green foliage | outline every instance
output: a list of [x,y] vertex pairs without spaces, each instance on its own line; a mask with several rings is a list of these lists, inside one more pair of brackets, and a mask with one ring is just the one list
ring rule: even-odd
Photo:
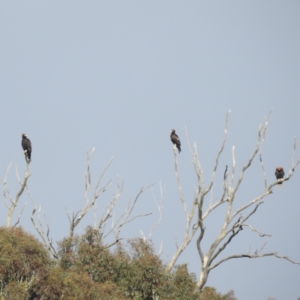
[[176,267],[174,273],[172,274],[173,276],[173,287],[174,299],[190,300],[194,300],[199,299],[200,292],[196,293],[194,292],[196,288],[196,279],[195,274],[192,273],[192,274],[188,272],[187,264],[183,264]]
[[88,227],[85,234],[81,237],[77,239],[77,254],[76,261],[74,262],[74,266],[76,270],[83,270],[88,273],[95,282],[103,283],[110,280],[115,281],[115,276],[116,264],[113,256],[105,246],[103,246],[99,233],[92,228]]
[[178,266],[171,273],[166,271],[166,267],[154,251],[153,245],[138,238],[132,239],[124,244],[118,243],[113,251],[103,245],[100,234],[89,226],[83,235],[72,238],[66,238],[58,243],[59,260],[51,260],[45,248],[32,236],[26,233],[20,228],[0,228],[0,288],[0,299],[17,300],[54,300],[58,299],[71,300],[77,299],[81,300],[152,300],[156,299],[171,300],[177,299],[184,300],[236,300],[233,291],[221,296],[214,288],[206,288],[201,292],[196,292],[196,279],[194,274],[189,273],[186,264]]
[[20,300],[27,299],[29,294],[29,293],[24,285],[24,284],[18,282],[12,281],[5,286],[5,289],[3,295],[6,297],[2,299],[11,300]]
[[53,267],[43,282],[40,282],[40,288],[36,295],[44,296],[42,298],[47,300],[56,299],[66,299],[71,300],[75,299],[82,300],[88,299],[92,300],[103,299],[109,299],[109,297],[105,298],[105,288],[95,283],[85,272],[79,273],[74,272],[70,271],[66,271],[59,267]]
[[128,241],[130,249],[129,258],[127,262],[127,267],[124,272],[121,273],[122,282],[127,291],[126,292],[132,299],[154,299],[156,295],[164,299],[168,299],[168,281],[170,280],[169,275],[165,272],[165,268],[161,261],[154,253],[153,247],[150,243],[146,243],[141,239],[132,239]]
[[227,293],[223,295],[222,295],[216,291],[216,289],[212,287],[205,287],[201,293],[200,298],[199,300],[237,300],[237,298],[235,298],[234,293],[232,290]]
[[6,228],[0,227],[0,269],[1,289],[0,294],[4,295],[6,299],[26,299],[30,289],[32,289],[34,284],[35,279],[45,273],[50,263],[50,259],[47,251],[33,236],[23,231],[22,228]]

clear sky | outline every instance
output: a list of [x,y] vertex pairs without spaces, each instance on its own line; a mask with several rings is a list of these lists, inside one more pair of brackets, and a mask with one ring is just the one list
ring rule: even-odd
[[[56,242],[68,234],[68,221],[65,211],[76,212],[84,205],[84,174],[86,166],[86,151],[97,148],[91,162],[93,183],[112,155],[115,159],[102,182],[113,179],[113,184],[98,202],[98,220],[115,190],[117,174],[124,183],[124,189],[115,213],[115,218],[121,215],[127,202],[135,197],[141,187],[155,182],[153,191],[158,199],[160,180],[165,191],[163,219],[152,236],[156,250],[163,240],[162,259],[167,263],[175,251],[175,235],[180,242],[185,224],[184,214],[178,195],[174,172],[173,148],[169,137],[171,128],[175,128],[182,141],[182,151],[179,157],[179,168],[187,201],[190,206],[196,181],[185,136],[185,125],[188,129],[190,140],[197,143],[206,180],[210,177],[215,157],[222,139],[226,112],[231,109],[228,142],[220,164],[219,179],[231,160],[230,152],[233,144],[236,148],[237,171],[241,170],[255,147],[257,129],[266,114],[273,108],[263,156],[269,183],[273,182],[275,169],[279,164],[289,171],[294,135],[300,136],[300,1],[162,1],[0,1],[0,127],[1,145],[0,172],[2,180],[7,167],[12,161],[12,169],[7,179],[12,194],[17,191],[18,185],[14,172],[15,164],[23,176],[25,164],[20,142],[22,132],[27,133],[33,144],[31,174],[28,185],[36,203],[42,205],[42,211],[50,221],[51,235]],[[282,300],[300,298],[300,267],[275,258],[230,260],[211,272],[208,284],[223,293],[233,288],[239,300],[265,300],[270,297]],[[260,231],[272,234],[272,238],[266,247],[267,252],[275,250],[300,262],[300,184],[300,169],[280,190],[276,187],[249,223]],[[141,236],[140,231],[148,233],[159,216],[150,190],[142,195],[133,215],[152,212],[152,216],[134,221],[121,232],[123,238]],[[237,206],[264,192],[263,179],[258,159],[255,160],[236,199]],[[263,243],[259,237],[245,230],[228,247],[224,255],[246,252],[249,247],[256,249]],[[190,270],[199,275],[200,261],[194,240],[180,258],[179,263],[188,262]],[[208,219],[204,246],[211,242],[225,216],[221,208]],[[36,235],[29,218],[33,206],[25,193],[20,200],[20,206],[27,202],[20,224],[28,231]],[[86,225],[95,223],[91,212],[75,232],[82,233]],[[222,187],[217,184],[209,198],[214,200],[221,196]],[[0,225],[5,225],[6,209],[2,202]]]

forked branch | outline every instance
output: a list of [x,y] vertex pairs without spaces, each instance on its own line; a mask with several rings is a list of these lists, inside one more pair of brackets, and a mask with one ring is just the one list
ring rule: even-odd
[[[58,255],[53,245],[53,241],[50,237],[50,231],[49,224],[46,219],[46,223],[47,231],[45,235],[44,228],[44,227],[40,217],[41,207],[42,206],[39,207],[37,215],[37,222],[35,219],[35,214],[37,210],[37,207],[35,203],[28,187],[27,188],[27,193],[34,207],[31,214],[31,221],[33,225],[43,242],[46,248],[52,255],[56,260],[58,257]],[[44,214],[45,220],[46,218]]]
[[154,223],[152,227],[148,236],[145,236],[145,235],[141,229],[140,228],[140,232],[143,238],[144,242],[145,242],[150,239],[156,227],[158,226],[162,219],[163,214],[162,213],[164,197],[165,197],[164,194],[162,186],[160,181],[159,186],[160,184],[160,199],[159,203],[156,199],[156,197],[153,190],[153,187],[151,188],[154,202],[155,202],[156,206],[158,210],[159,216],[158,220]]
[[148,216],[152,214],[152,213],[139,214],[131,218],[130,218],[134,208],[136,205],[140,197],[145,191],[153,186],[153,184],[151,185],[146,187],[142,187],[131,204],[131,202],[129,202],[127,207],[125,211],[121,216],[117,222],[112,224],[111,230],[108,232],[106,236],[111,233],[112,231],[115,237],[115,241],[106,247],[109,247],[115,244],[121,240],[120,236],[120,232],[123,226],[133,221],[138,218]]
[[180,197],[186,217],[186,226],[184,236],[182,241],[180,245],[178,246],[176,251],[170,261],[166,269],[168,272],[171,271],[180,255],[189,244],[191,241],[195,233],[198,228],[198,224],[195,224],[191,229],[191,224],[193,217],[194,216],[197,204],[199,195],[199,189],[197,190],[195,194],[194,199],[192,206],[191,211],[188,210],[184,194],[182,188],[179,175],[178,168],[178,158],[176,150],[174,146],[174,150],[175,172],[175,176],[176,178],[179,191]]
[[74,231],[76,227],[80,222],[89,210],[95,205],[96,201],[100,196],[102,194],[105,192],[111,183],[110,179],[104,186],[100,187],[101,180],[109,167],[113,160],[113,158],[111,158],[107,165],[105,167],[102,173],[99,177],[96,186],[95,186],[92,199],[89,198],[89,193],[91,185],[91,177],[90,164],[90,160],[95,150],[95,148],[93,148],[91,152],[87,152],[87,169],[85,179],[85,199],[86,201],[84,206],[81,210],[76,213],[73,213],[72,218],[68,215],[68,217],[70,224],[70,232],[69,237],[73,239],[74,233]]
[[[12,197],[8,188],[7,183],[7,176],[9,172],[11,165],[11,163],[7,169],[4,179],[2,180],[3,188],[4,201],[6,206],[8,210],[6,225],[6,227],[10,227],[11,226],[12,218],[14,212],[17,206],[19,200],[27,184],[28,179],[30,176],[30,161],[26,160],[26,168],[23,180],[21,181],[20,177],[19,176],[17,167],[15,166],[16,171],[16,175],[19,183],[21,185],[20,188],[15,197]],[[24,207],[23,205],[17,221],[14,225],[15,226],[19,223]]]

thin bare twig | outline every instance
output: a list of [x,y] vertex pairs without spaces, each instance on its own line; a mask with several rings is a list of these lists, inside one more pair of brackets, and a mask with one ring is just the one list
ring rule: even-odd
[[210,183],[208,187],[204,193],[205,196],[211,189],[214,183],[214,181],[216,173],[217,170],[220,157],[224,149],[227,138],[228,128],[228,123],[229,117],[231,110],[229,110],[226,115],[225,127],[224,132],[223,143],[222,141],[221,147],[218,152],[217,155],[215,162],[215,164],[211,178],[211,179]]
[[128,218],[130,217],[135,206],[142,193],[146,192],[145,191],[153,186],[153,184],[152,184],[148,186],[144,188],[145,187],[142,187],[136,196],[133,202],[128,204],[127,208],[125,212],[121,217],[118,222],[114,225],[113,230],[116,242],[120,240],[120,232],[122,227],[126,224],[131,222],[137,218],[151,215],[151,213],[143,214],[138,215],[130,219]]
[[[3,193],[5,205],[7,207],[8,211],[6,226],[7,227],[11,227],[12,217],[18,203],[19,199],[21,196],[27,184],[28,179],[31,175],[30,174],[30,161],[26,160],[27,164],[23,181],[21,181],[19,176],[17,167],[15,165],[16,172],[16,176],[21,186],[14,199],[11,195],[7,185],[7,176],[9,172],[11,166],[11,162],[7,169],[4,179],[2,180],[3,188]],[[16,222],[13,227],[15,227],[19,222],[24,209],[24,206],[23,206]]]
[[236,258],[260,258],[268,256],[273,256],[282,259],[284,259],[294,264],[296,264],[300,265],[300,262],[295,261],[286,256],[282,256],[277,254],[277,252],[272,252],[268,253],[258,254],[257,252],[252,255],[248,254],[235,254],[222,259],[215,264],[210,267],[209,269],[210,271],[218,266],[222,263],[231,259]]
[[97,227],[96,228],[99,232],[100,230],[103,232],[106,225],[108,219],[112,216],[112,212],[118,200],[121,195],[123,188],[123,182],[121,186],[117,183],[117,190],[110,203],[106,210],[105,214],[103,216],[100,220]]
[[25,207],[27,205],[27,201],[22,207],[20,213],[16,222],[12,227],[14,228],[15,227],[19,224],[20,220],[21,217]]
[[[80,211],[75,214],[73,212],[73,216],[72,219],[68,216],[70,223],[70,233],[69,235],[71,239],[74,235],[74,231],[76,227],[80,222],[89,210],[95,205],[96,201],[102,193],[104,193],[110,185],[111,184],[111,180],[108,181],[103,187],[99,187],[102,179],[105,173],[109,167],[113,160],[113,158],[110,159],[107,165],[106,165],[98,179],[96,186],[95,186],[92,200],[89,199],[89,192],[91,185],[91,177],[90,164],[90,160],[92,156],[95,151],[95,147],[90,151],[92,152],[87,152],[87,169],[85,177],[85,199],[86,201],[84,206]],[[112,210],[119,196],[114,200],[113,201],[110,209]],[[101,220],[100,220],[98,229],[102,225]],[[105,219],[105,220],[110,216],[110,212],[109,212]]]
[[[50,237],[50,229],[48,223],[46,219],[47,232],[45,236],[45,234],[40,216],[41,208],[41,206],[39,207],[37,216],[38,224],[35,221],[35,215],[37,208],[36,204],[35,203],[28,187],[27,188],[27,193],[34,207],[31,214],[31,221],[37,232],[41,238],[46,248],[52,255],[55,259],[58,259],[58,255],[53,245],[53,241]],[[45,220],[46,218],[44,214]]]
[[153,199],[155,203],[159,213],[159,217],[158,219],[153,225],[147,237],[145,235],[141,229],[140,230],[142,236],[144,241],[145,242],[150,239],[156,227],[158,226],[162,219],[162,212],[164,197],[164,193],[162,187],[161,182],[161,180],[159,184],[160,188],[160,201],[159,203],[156,199],[155,193],[154,195],[153,186],[151,189],[153,197]]

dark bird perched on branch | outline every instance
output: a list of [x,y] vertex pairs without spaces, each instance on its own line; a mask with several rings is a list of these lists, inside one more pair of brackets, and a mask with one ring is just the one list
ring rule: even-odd
[[171,135],[170,137],[173,144],[176,145],[177,148],[180,153],[181,151],[181,144],[180,140],[178,136],[175,132],[175,130],[171,130]]
[[[284,172],[283,168],[281,167],[277,167],[275,173],[276,179],[278,180],[284,178],[285,173]],[[282,182],[278,182],[278,184],[282,184]]]
[[22,140],[21,144],[24,151],[24,154],[27,156],[28,160],[31,160],[31,156],[32,148],[31,141],[27,138],[26,134],[22,134]]

